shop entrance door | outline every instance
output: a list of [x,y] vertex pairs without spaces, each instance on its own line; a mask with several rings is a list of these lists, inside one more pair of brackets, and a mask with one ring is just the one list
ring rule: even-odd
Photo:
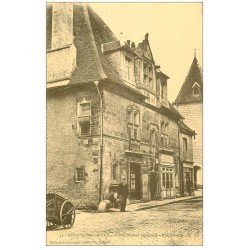
[[140,200],[141,196],[141,181],[140,168],[140,164],[131,163],[130,166],[130,195],[132,199]]

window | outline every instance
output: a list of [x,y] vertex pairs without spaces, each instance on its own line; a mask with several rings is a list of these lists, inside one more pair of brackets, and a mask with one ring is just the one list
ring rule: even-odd
[[90,135],[90,121],[83,121],[79,123],[80,129],[80,134],[83,135]]
[[134,112],[134,124],[139,125],[139,112]]
[[139,132],[140,118],[140,114],[136,107],[133,108],[131,107],[127,109],[128,115],[128,138],[131,139],[131,138],[134,139],[139,140]]
[[131,59],[126,56],[125,57],[125,70],[124,75],[125,79],[130,80],[132,80],[132,59]]
[[132,130],[131,126],[128,126],[128,136],[130,140],[132,136],[131,132],[132,134]]
[[144,83],[145,87],[151,89],[149,90],[153,90],[154,86],[153,85],[153,71],[152,66],[148,65],[149,64],[144,62],[143,67],[144,79]]
[[200,90],[199,86],[195,85],[193,89],[193,94],[195,95],[199,95],[200,91]]
[[164,99],[164,90],[162,82],[161,85],[161,98]]
[[91,114],[90,103],[84,103],[80,104],[80,106],[81,116],[90,116]]
[[162,185],[163,189],[169,189],[173,188],[173,172],[171,168],[162,168]]
[[150,134],[151,141],[152,145],[156,146],[158,143],[158,133],[155,129],[151,129]]
[[161,146],[166,147],[168,146],[168,136],[163,134],[161,136]]
[[186,153],[187,151],[187,138],[183,138],[183,152]]
[[167,100],[167,86],[166,82],[161,81],[161,99]]
[[134,129],[134,138],[137,139],[138,135],[138,128],[136,126]]
[[200,93],[200,85],[196,82],[195,82],[192,87],[193,91],[193,95],[199,95]]
[[76,168],[76,182],[83,182],[84,178],[84,168],[82,167],[78,168]]
[[77,103],[77,111],[78,117],[77,115],[78,127],[78,134],[86,136],[91,134],[91,102],[87,101],[84,99]]
[[173,174],[172,173],[168,173],[167,171],[166,176],[166,188],[173,188]]
[[135,173],[133,172],[131,172],[130,177],[130,188],[133,190],[135,190]]
[[167,147],[169,138],[168,133],[169,135],[169,129],[168,122],[164,121],[161,124],[161,146],[163,147]]

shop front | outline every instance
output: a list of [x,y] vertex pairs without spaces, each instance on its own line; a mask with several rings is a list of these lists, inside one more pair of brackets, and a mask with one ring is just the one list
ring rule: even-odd
[[183,169],[184,185],[184,194],[187,195],[192,195],[192,194],[194,190],[194,171],[193,167],[192,162],[183,162]]
[[161,153],[160,156],[160,164],[161,178],[160,176],[161,183],[160,187],[161,191],[161,197],[162,199],[171,198],[175,198],[176,194],[175,185],[175,175],[174,160],[172,155],[164,154]]

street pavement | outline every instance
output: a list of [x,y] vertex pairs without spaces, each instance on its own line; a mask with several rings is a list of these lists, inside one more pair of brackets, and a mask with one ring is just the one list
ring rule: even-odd
[[185,200],[175,203],[168,204],[144,210],[124,212],[110,212],[106,213],[88,212],[77,212],[75,223],[71,229],[58,228],[52,231],[47,231],[47,245],[202,245],[202,197],[198,197],[193,199]]

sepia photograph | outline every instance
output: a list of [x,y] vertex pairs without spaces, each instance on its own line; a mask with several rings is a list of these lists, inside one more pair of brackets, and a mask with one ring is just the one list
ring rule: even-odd
[[203,6],[202,2],[190,3],[102,3],[70,2],[46,2],[46,86],[46,245],[63,246],[73,245],[92,246],[114,245],[119,246],[203,246]]

